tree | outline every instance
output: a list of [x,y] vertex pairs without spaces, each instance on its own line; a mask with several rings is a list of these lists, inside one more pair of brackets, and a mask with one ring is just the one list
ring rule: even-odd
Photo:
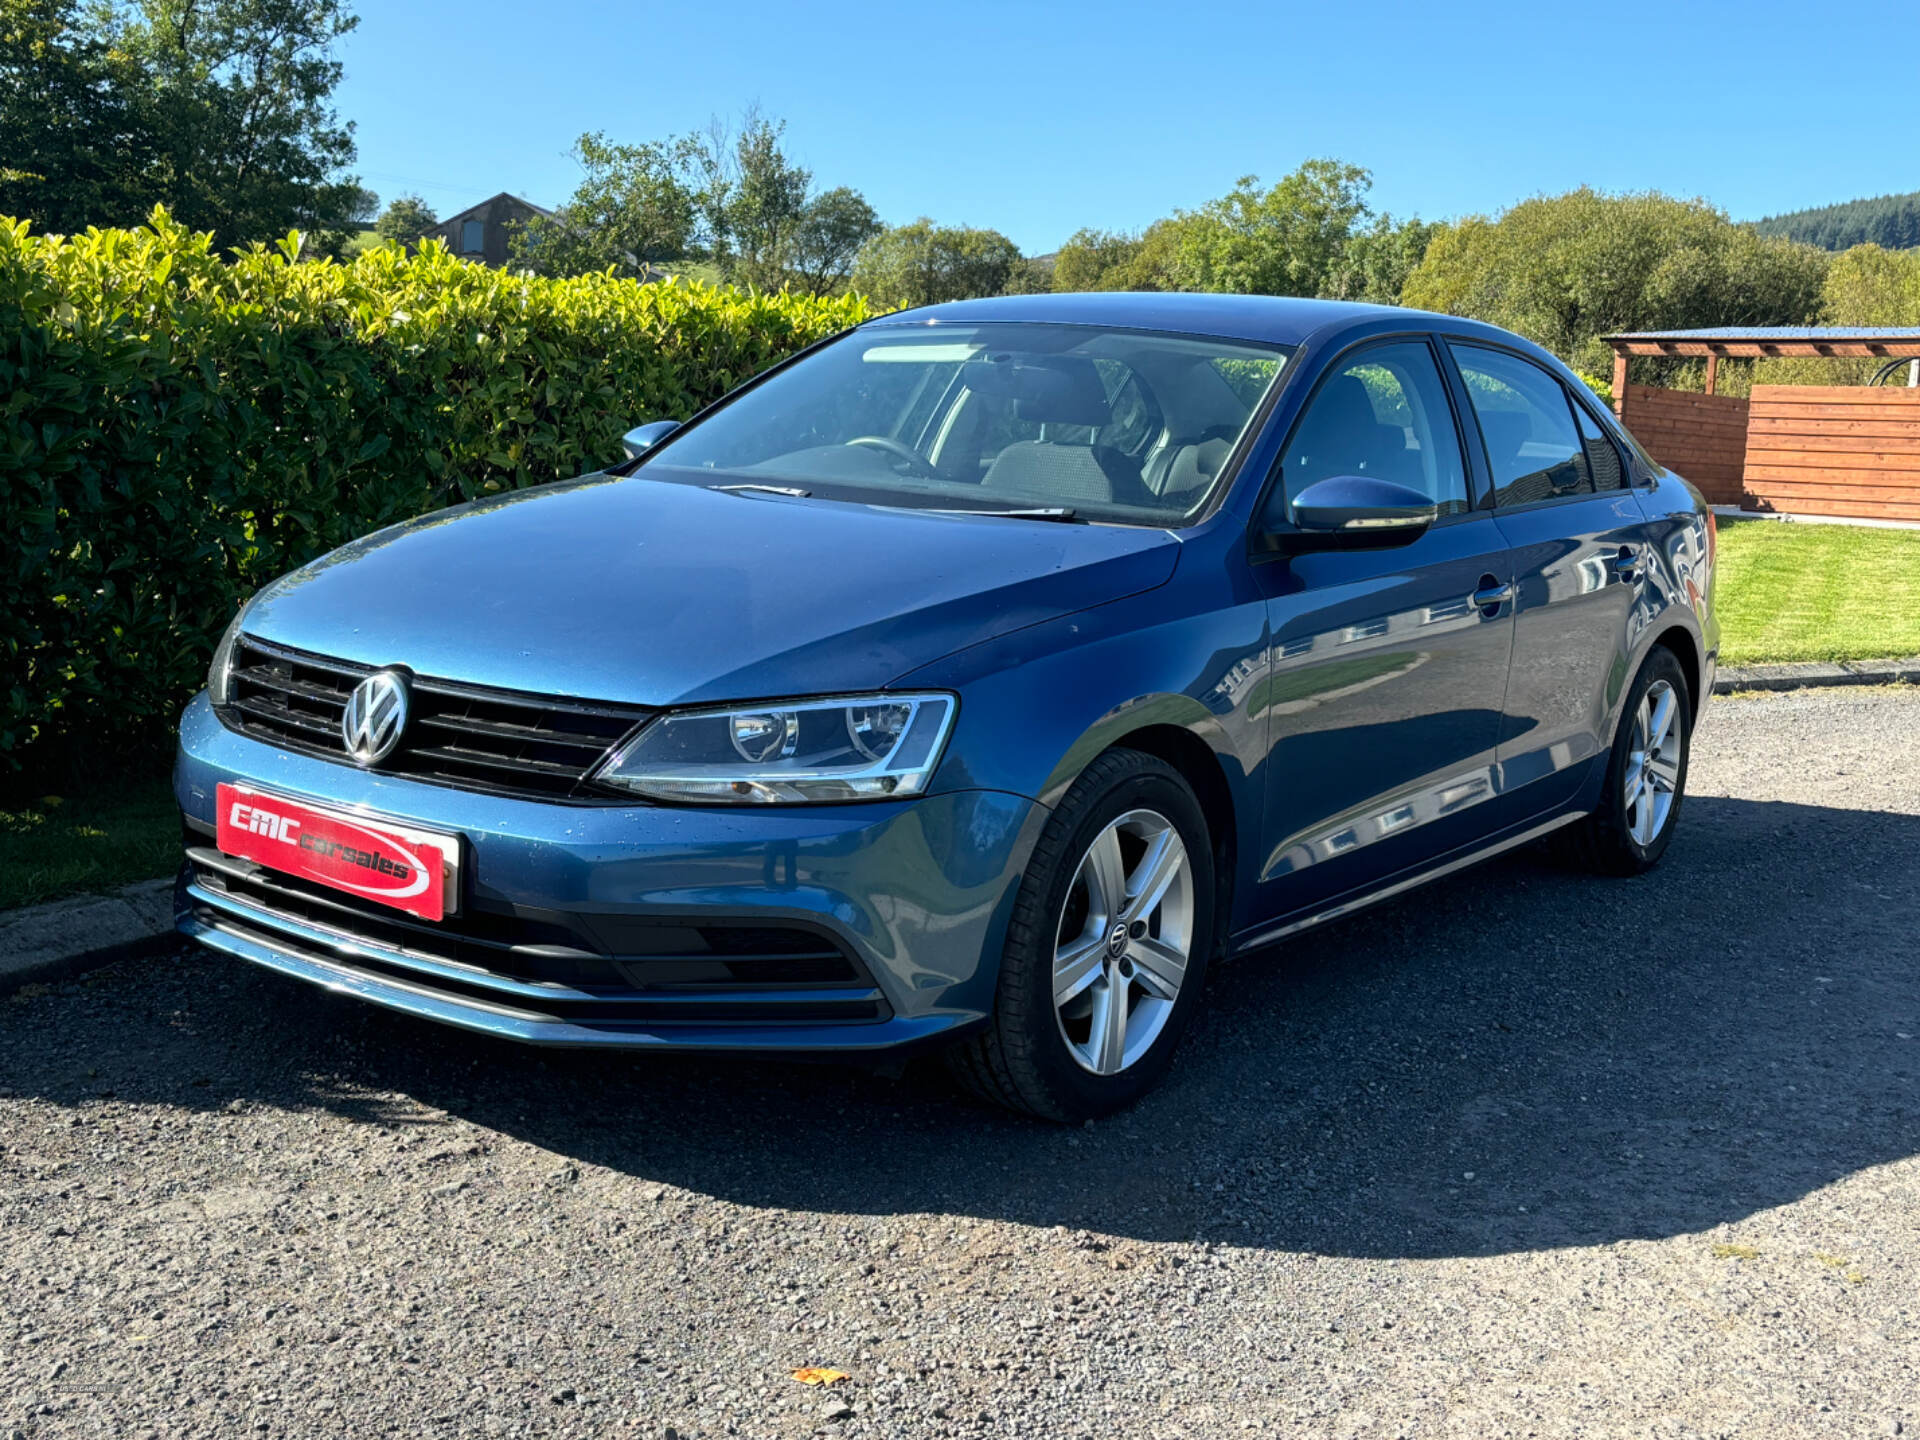
[[1179,211],[1136,234],[1084,229],[1071,236],[1057,255],[1052,279],[1056,290],[1190,290],[1331,297],[1397,303],[1401,283],[1420,259],[1435,227],[1417,220],[1396,223],[1389,215],[1374,217],[1366,198],[1372,182],[1366,169],[1331,159],[1309,160],[1269,189],[1253,177],[1243,177],[1231,192],[1194,211]]
[[1399,304],[1406,279],[1419,264],[1439,225],[1415,219],[1401,223],[1382,213],[1367,228],[1352,232],[1318,291],[1321,297],[1390,305]]
[[[1835,325],[1912,327],[1920,323],[1920,249],[1886,249],[1872,243],[1849,248],[1833,257],[1822,287],[1822,322]],[[1768,359],[1753,364],[1754,383],[1825,385],[1864,384],[1887,363],[1881,359]]]
[[786,124],[768,120],[756,109],[749,110],[738,136],[729,137],[720,121],[711,126],[700,156],[707,181],[701,198],[715,261],[732,283],[768,290],[779,289],[787,279],[788,257],[810,201],[811,172],[787,158],[780,144]]
[[852,287],[884,305],[917,306],[1002,293],[1022,258],[1016,244],[997,231],[967,227],[940,227],[924,216],[910,224],[890,228],[870,239],[858,253],[852,272]]
[[1007,278],[1000,293],[1011,295],[1053,293],[1053,268],[1051,255],[1019,258],[1009,270]]
[[615,144],[601,132],[582,136],[573,153],[585,174],[579,188],[555,216],[528,221],[509,242],[516,260],[542,273],[563,275],[605,270],[642,277],[664,264],[709,259],[729,283],[771,291],[794,286],[819,295],[843,289],[859,247],[881,228],[871,208],[858,192],[842,187],[813,195],[810,172],[787,157],[780,145],[785,126],[750,110],[737,136],[716,121],[703,135],[684,135],[644,144]]
[[1330,281],[1356,228],[1372,214],[1365,198],[1372,182],[1366,169],[1332,159],[1312,159],[1265,191],[1254,176],[1244,177],[1229,194],[1193,212],[1176,213],[1171,273],[1179,289],[1310,297],[1321,293]]
[[1759,234],[1799,240],[1832,251],[1842,251],[1867,243],[1890,249],[1920,247],[1920,191],[1857,200],[1764,218],[1754,224]]
[[601,131],[581,136],[572,153],[584,176],[571,199],[552,216],[538,216],[513,231],[509,249],[516,260],[543,275],[569,276],[611,269],[620,274],[643,278],[662,263],[681,260],[694,249],[698,233],[700,193],[698,188],[699,144],[692,136],[636,145],[611,143]]
[[1056,254],[1053,269],[1053,288],[1059,292],[1081,292],[1126,289],[1125,277],[1142,249],[1143,243],[1140,235],[1083,228],[1069,237]]
[[358,23],[336,0],[141,0],[137,7],[66,0],[0,0],[0,207],[56,230],[135,223],[160,202],[191,228],[210,230],[226,245],[271,240],[296,227],[308,232],[317,250],[337,250],[373,200],[346,168],[356,156],[351,125],[341,123],[328,102],[342,74],[333,46]]
[[1071,236],[1056,255],[1052,275],[1052,288],[1057,291],[1160,291],[1180,288],[1172,272],[1173,257],[1182,221],[1163,218],[1139,233],[1111,232],[1085,228]]
[[1822,288],[1827,320],[1832,324],[1859,326],[1912,326],[1920,324],[1920,249],[1888,250],[1872,243],[1848,249],[1835,257]]
[[90,11],[82,12],[79,0],[0,0],[0,214],[33,218],[45,230],[69,234],[94,224],[104,227],[139,224],[155,200],[143,182],[143,172],[152,161],[152,144],[131,110],[144,77]]
[[870,204],[856,191],[844,186],[815,195],[803,209],[784,255],[784,273],[794,286],[815,295],[836,294],[845,288],[859,250],[870,239],[884,229]]
[[1142,235],[1139,250],[1123,273],[1126,290],[1171,291],[1180,289],[1175,272],[1175,263],[1181,231],[1181,223],[1178,219],[1166,218],[1150,224]]
[[400,195],[390,202],[376,223],[375,229],[380,239],[390,244],[406,246],[416,242],[438,223],[436,214],[423,197],[410,193]]
[[366,214],[371,197],[345,169],[356,156],[352,124],[340,121],[329,100],[343,73],[333,47],[358,24],[337,0],[144,0],[113,40],[138,61],[147,81],[137,106],[154,138],[159,161],[150,175],[154,200],[166,202],[176,219],[193,228],[212,230],[225,244],[268,240],[295,228],[306,231],[317,249],[336,252]]
[[782,145],[786,123],[767,119],[756,107],[749,109],[736,136],[716,119],[700,143],[700,168],[705,179],[700,202],[712,258],[730,283],[771,291],[792,286],[816,294],[831,294],[845,286],[858,249],[882,228],[872,208],[857,191],[844,186],[815,194],[810,171],[786,155]]
[[1458,221],[1436,224],[1421,261],[1403,282],[1401,304],[1454,315],[1472,315],[1470,296],[1481,274],[1480,251],[1491,243],[1486,234],[1494,222],[1484,216],[1470,216]]
[[1611,195],[1584,188],[1563,195],[1530,199],[1494,219],[1474,217],[1435,233],[1402,291],[1402,303],[1485,319],[1528,336],[1588,373],[1604,374],[1611,353],[1598,337],[1626,330],[1811,323],[1819,317],[1828,255],[1805,245],[1758,235],[1707,203],[1651,193]]

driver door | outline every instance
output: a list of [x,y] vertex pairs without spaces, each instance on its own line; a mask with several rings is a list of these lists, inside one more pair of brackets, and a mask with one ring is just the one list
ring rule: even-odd
[[1401,338],[1340,356],[1322,380],[1286,444],[1264,525],[1270,531],[1290,531],[1290,499],[1318,480],[1344,475],[1375,476],[1409,486],[1434,499],[1440,519],[1415,540],[1395,548],[1299,550],[1257,565],[1267,597],[1272,669],[1255,699],[1267,717],[1266,810],[1258,908],[1267,922],[1315,909],[1484,836],[1497,822],[1495,761],[1513,637],[1513,554],[1487,509],[1474,509],[1453,395],[1428,340]]

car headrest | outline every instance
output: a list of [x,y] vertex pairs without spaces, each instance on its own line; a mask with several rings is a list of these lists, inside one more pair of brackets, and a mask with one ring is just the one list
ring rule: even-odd
[[1099,374],[1091,360],[1079,357],[1046,356],[1023,359],[972,361],[965,365],[962,380],[973,392],[1013,398],[1017,419],[1035,423],[1101,427],[1111,420],[1111,412]]
[[1333,379],[1315,401],[1315,409],[1324,412],[1324,421],[1335,428],[1355,431],[1377,423],[1377,415],[1364,382],[1353,374],[1343,374]]
[[1487,409],[1479,415],[1490,456],[1497,473],[1503,473],[1511,466],[1519,466],[1521,451],[1532,437],[1532,422],[1527,413]]

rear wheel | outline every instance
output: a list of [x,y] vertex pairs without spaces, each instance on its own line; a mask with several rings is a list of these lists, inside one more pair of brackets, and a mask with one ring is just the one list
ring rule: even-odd
[[1599,805],[1590,816],[1561,832],[1561,849],[1572,862],[1605,874],[1628,876],[1648,871],[1663,855],[1679,819],[1683,802],[1693,718],[1685,674],[1677,657],[1663,646],[1650,653],[1626,699]]
[[1212,933],[1214,881],[1208,831],[1199,803],[1180,774],[1152,755],[1118,749],[1099,757],[1075,783],[1044,830],[1021,885],[1002,960],[994,1013],[987,1030],[950,1051],[951,1067],[964,1084],[984,1099],[1068,1123],[1105,1114],[1133,1103],[1162,1077],[1198,996]]

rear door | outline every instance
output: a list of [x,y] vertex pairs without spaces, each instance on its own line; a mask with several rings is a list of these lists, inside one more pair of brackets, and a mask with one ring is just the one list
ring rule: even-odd
[[1493,517],[1512,548],[1516,582],[1512,660],[1498,752],[1502,787],[1516,813],[1536,813],[1565,802],[1586,776],[1588,762],[1611,745],[1613,715],[1631,677],[1628,667],[1641,613],[1644,522],[1623,458],[1586,406],[1556,375],[1519,353],[1457,340],[1449,342],[1495,487]]
[[1340,475],[1380,476],[1432,496],[1442,516],[1413,543],[1388,549],[1297,552],[1255,566],[1268,597],[1271,666],[1248,702],[1268,718],[1267,810],[1257,919],[1270,920],[1320,905],[1484,835],[1497,808],[1494,766],[1512,633],[1510,546],[1486,508],[1475,509],[1461,443],[1462,419],[1430,341],[1419,338],[1383,341],[1334,359],[1288,441],[1262,523],[1270,531],[1290,530],[1290,499],[1318,480]]

